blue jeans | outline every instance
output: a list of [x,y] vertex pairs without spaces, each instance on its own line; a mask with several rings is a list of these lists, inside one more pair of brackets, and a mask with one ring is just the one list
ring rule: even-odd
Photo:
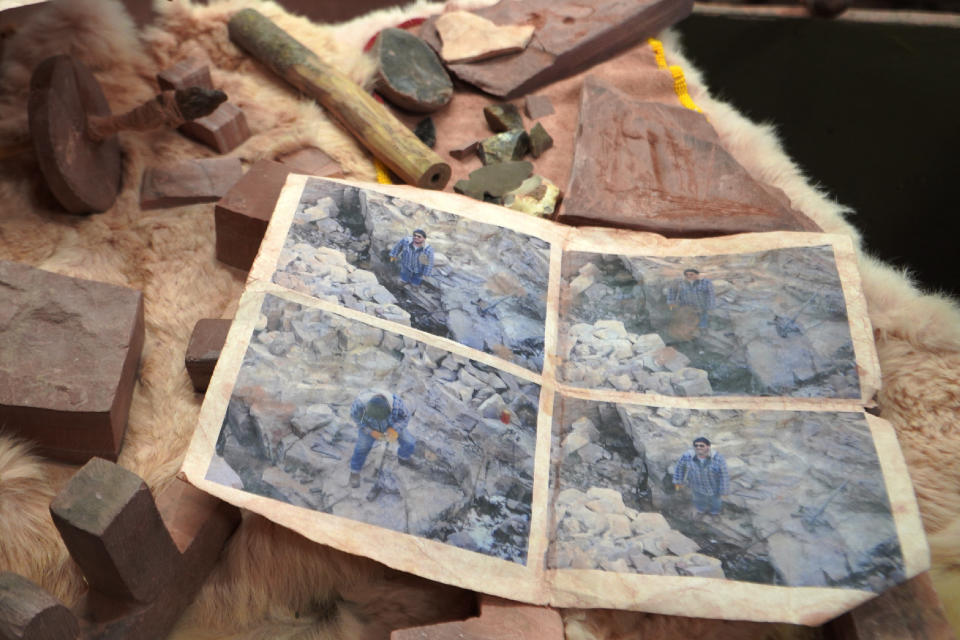
[[400,277],[402,281],[417,286],[422,283],[422,274],[414,272],[402,266],[401,265],[400,273]]
[[[352,472],[359,473],[362,468],[375,440],[367,427],[360,427],[358,430],[358,436],[354,451],[350,460],[350,468]],[[404,430],[398,431],[398,458],[405,460],[411,457],[415,449],[416,441],[413,437]]]
[[721,497],[718,495],[703,494],[692,490],[693,502],[698,513],[703,513],[708,512],[712,515],[718,515],[722,509]]

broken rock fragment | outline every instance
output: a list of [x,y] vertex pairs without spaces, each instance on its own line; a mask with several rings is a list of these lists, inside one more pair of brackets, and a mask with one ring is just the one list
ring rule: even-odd
[[539,158],[542,153],[553,146],[553,139],[546,131],[544,127],[538,122],[534,126],[529,132],[530,148],[530,152],[535,158]]
[[484,116],[492,131],[498,133],[508,131],[514,129],[524,129],[523,121],[518,109],[515,105],[508,103],[487,105],[483,110]]
[[417,123],[414,129],[414,134],[428,147],[432,149],[436,144],[436,128],[433,120],[429,117],[427,117]]
[[242,177],[242,163],[238,157],[222,157],[190,160],[166,167],[148,168],[144,171],[141,187],[140,202],[141,209],[150,209],[181,206],[195,203],[216,202]]
[[484,165],[504,162],[521,160],[530,150],[530,141],[528,133],[522,129],[514,129],[490,137],[480,142],[479,153],[480,158]]
[[434,51],[421,39],[401,29],[389,28],[380,32],[374,45],[373,54],[378,65],[375,80],[375,89],[388,100],[399,107],[420,113],[433,112],[447,104],[453,96],[453,86],[449,76]]
[[474,141],[466,145],[453,149],[449,151],[450,155],[455,158],[461,160],[467,157],[477,154],[479,149],[479,141]]
[[551,181],[539,175],[533,175],[526,179],[516,188],[504,194],[503,205],[509,208],[529,214],[541,216],[548,216],[554,213],[559,195],[559,188]]
[[524,106],[527,116],[532,120],[536,120],[542,117],[556,113],[551,101],[546,95],[529,95],[525,97]]
[[522,51],[529,43],[536,28],[528,24],[509,24],[499,25],[479,15],[465,11],[454,11],[443,14],[436,19],[436,30],[442,42],[441,57],[448,63],[468,63]]
[[503,196],[508,192],[520,186],[524,180],[532,174],[533,166],[530,162],[521,161],[519,162],[504,162],[482,167],[470,173],[468,179],[458,181],[454,186],[455,191],[479,200],[501,204]]
[[157,74],[157,78],[161,91],[183,89],[194,86],[210,89],[214,89],[207,61],[197,57],[188,57]]
[[244,112],[230,101],[222,104],[210,115],[195,119],[180,126],[179,130],[185,135],[203,143],[222,154],[230,151],[237,147],[249,138],[251,134]]

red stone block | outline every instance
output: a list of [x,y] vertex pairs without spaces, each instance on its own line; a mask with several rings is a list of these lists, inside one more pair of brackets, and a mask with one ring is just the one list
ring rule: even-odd
[[79,624],[73,613],[62,603],[35,583],[15,573],[5,572],[0,574],[0,640],[74,640],[79,637]]
[[232,319],[201,319],[195,325],[188,344],[185,359],[185,366],[195,390],[201,392],[206,390],[223,346],[232,323]]
[[117,465],[95,457],[77,473],[51,503],[50,512],[64,542],[74,560],[80,567],[91,589],[101,594],[126,601],[147,602],[153,601],[172,578],[179,552],[163,523],[148,487],[137,475]]
[[184,89],[193,86],[198,86],[209,89],[213,89],[208,63],[203,59],[196,57],[188,57],[157,74],[157,80],[161,91],[168,90]]
[[281,191],[291,170],[288,166],[269,160],[263,160],[253,165],[248,171],[218,203],[215,208],[216,244],[216,256],[220,261],[239,269],[250,270]]
[[167,167],[147,168],[144,172],[141,186],[140,201],[140,209],[151,209],[180,206],[198,203],[215,202],[225,195],[229,190],[243,175],[242,163],[238,157],[224,157],[191,160]]
[[185,135],[205,144],[220,153],[226,153],[237,147],[250,137],[251,133],[243,111],[232,103],[226,102],[209,115],[186,123],[180,126],[179,130]]
[[144,336],[143,302],[141,292],[123,287],[59,275],[17,263],[0,261],[0,401],[0,423],[7,431],[36,442],[40,453],[69,462],[84,462],[94,455],[116,460],[125,430]]
[[321,177],[343,178],[344,174],[338,162],[316,147],[306,147],[293,152],[275,157],[277,161],[290,167],[292,172]]

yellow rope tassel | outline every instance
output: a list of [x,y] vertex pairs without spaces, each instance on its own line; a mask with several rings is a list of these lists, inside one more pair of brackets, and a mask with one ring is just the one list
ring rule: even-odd
[[664,50],[662,42],[653,38],[649,38],[648,42],[654,53],[658,68],[664,69],[668,69],[672,76],[674,81],[674,89],[682,105],[687,108],[698,112],[702,112],[700,108],[695,104],[689,94],[683,71],[681,67],[676,65],[668,66],[666,62]]
[[658,68],[665,69],[667,66],[662,42],[653,38],[649,38],[648,41],[654,53]]
[[377,182],[381,184],[394,184],[390,176],[389,169],[378,159],[374,158],[374,164]]
[[668,68],[673,77],[674,81],[674,89],[680,100],[681,104],[687,108],[701,113],[701,110],[693,101],[688,92],[686,81],[681,67],[674,65]]

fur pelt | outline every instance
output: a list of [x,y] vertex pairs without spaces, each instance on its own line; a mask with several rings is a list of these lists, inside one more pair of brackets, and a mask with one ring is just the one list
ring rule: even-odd
[[[208,150],[167,130],[120,135],[124,156],[123,191],[109,211],[81,218],[61,213],[41,184],[35,162],[29,156],[0,162],[0,256],[60,273],[139,288],[145,295],[146,338],[120,464],[140,475],[156,492],[177,472],[197,419],[201,398],[193,391],[182,364],[191,329],[199,318],[232,317],[246,275],[215,261],[212,205],[196,205],[156,211],[139,211],[139,181],[145,167],[213,154]],[[338,160],[349,177],[370,181],[375,176],[369,155],[312,101],[301,98],[229,43],[224,26],[228,16],[251,0],[229,0],[194,6],[185,0],[157,0],[158,20],[139,34],[117,0],[56,0],[50,11],[8,40],[0,67],[0,122],[9,127],[23,120],[30,71],[37,62],[55,53],[72,53],[95,71],[115,112],[133,107],[156,93],[155,73],[189,54],[208,57],[214,80],[246,114],[254,136],[230,154],[250,162],[312,143]],[[393,628],[470,615],[470,598],[461,591],[387,569],[381,565],[317,545],[258,516],[247,514],[205,587],[178,626],[174,638],[383,638]],[[884,416],[895,425],[910,469],[933,552],[933,576],[948,609],[960,612],[960,468],[952,462],[960,424],[960,310],[946,297],[921,293],[905,274],[861,253],[861,269],[885,383],[878,399]],[[51,523],[47,505],[75,469],[34,457],[25,443],[0,434],[0,570],[12,570],[33,579],[70,605],[79,600],[84,584]],[[851,213],[811,186],[783,151],[772,128],[751,123],[726,104],[714,100],[672,36],[664,34],[668,61],[683,66],[693,98],[705,110],[727,148],[754,176],[784,190],[794,205],[829,231],[860,237],[844,216]],[[569,638],[667,638],[690,634],[710,638],[811,638],[811,631],[794,626],[711,622],[627,612],[570,610],[564,613]],[[265,1],[256,7],[323,58],[361,84],[369,84],[373,65],[361,53],[364,43],[381,28],[439,11],[441,6],[422,1],[401,9],[386,10],[340,25],[315,25]]]

